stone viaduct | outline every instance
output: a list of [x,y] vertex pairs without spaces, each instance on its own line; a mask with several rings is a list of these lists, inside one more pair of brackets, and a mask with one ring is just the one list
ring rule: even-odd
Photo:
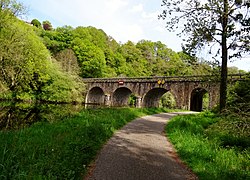
[[[132,93],[136,99],[135,103],[135,107],[159,107],[159,101],[163,94],[169,91],[171,92],[175,99],[177,108],[196,111],[202,111],[202,99],[204,94],[208,92],[209,98],[209,108],[213,107],[218,103],[219,99],[219,89],[220,84],[217,77],[213,76],[183,76],[181,77],[153,77],[131,78],[93,78],[83,79],[83,80],[87,87],[87,92],[85,100],[85,104],[95,104],[107,106],[117,107],[128,106],[128,99]],[[241,75],[230,75],[228,79],[230,82],[241,79]]]

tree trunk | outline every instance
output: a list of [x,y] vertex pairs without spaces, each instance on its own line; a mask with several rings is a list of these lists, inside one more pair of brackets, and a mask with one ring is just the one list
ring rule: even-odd
[[227,40],[227,35],[228,17],[228,0],[224,0],[224,9],[222,25],[223,30],[222,35],[222,45],[221,43],[222,51],[222,58],[221,73],[220,90],[220,112],[221,112],[225,109],[226,105],[227,93],[227,63],[228,57]]

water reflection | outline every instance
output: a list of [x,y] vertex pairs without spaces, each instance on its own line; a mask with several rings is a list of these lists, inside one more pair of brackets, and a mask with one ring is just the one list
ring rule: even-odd
[[85,108],[85,106],[83,105],[61,104],[36,104],[5,102],[0,102],[0,130],[20,129],[21,128],[27,127],[38,121],[51,122],[57,121],[67,117],[70,117],[75,115]]

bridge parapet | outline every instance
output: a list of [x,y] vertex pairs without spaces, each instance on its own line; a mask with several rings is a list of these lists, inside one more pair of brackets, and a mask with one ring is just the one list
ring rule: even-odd
[[[193,82],[198,81],[196,82],[208,81],[219,82],[220,80],[218,76],[212,75],[202,75],[198,76],[162,76],[142,77],[122,77],[102,78],[83,78],[83,82],[89,83],[93,82],[97,83],[114,82],[124,81],[133,83],[137,82],[156,82],[159,80],[163,80],[166,82]],[[229,74],[228,77],[228,81],[237,81],[246,79],[246,74]]]

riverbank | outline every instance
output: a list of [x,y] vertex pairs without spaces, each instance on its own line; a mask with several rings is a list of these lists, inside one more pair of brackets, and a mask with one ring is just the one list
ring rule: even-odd
[[137,109],[127,108],[111,109],[87,109],[82,111],[74,116],[51,122],[37,122],[30,127],[18,130],[4,131],[0,131],[0,179],[82,179],[82,178],[86,172],[88,166],[95,157],[105,142],[112,136],[115,131],[123,126],[128,122],[138,117],[150,114],[154,114],[162,112],[166,112],[169,110],[156,108],[150,109]]

